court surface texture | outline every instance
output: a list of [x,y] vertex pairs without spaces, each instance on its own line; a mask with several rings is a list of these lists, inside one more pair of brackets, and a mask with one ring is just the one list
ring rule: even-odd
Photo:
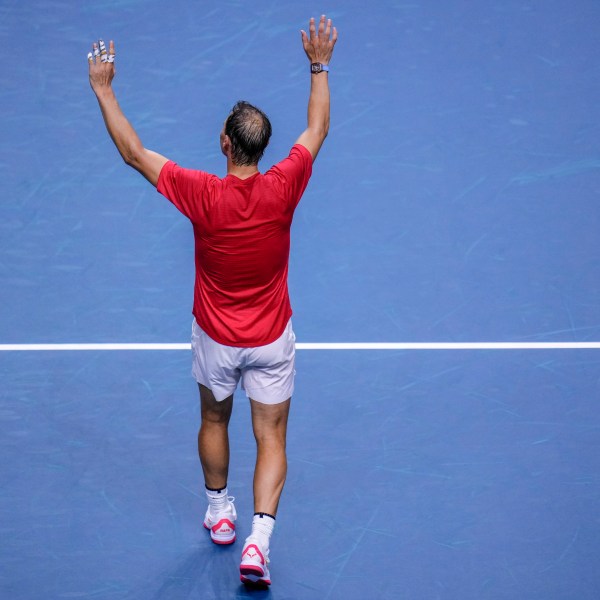
[[[594,600],[599,597],[600,400],[600,4],[593,0],[406,2],[216,2],[2,0],[0,4],[2,134],[0,138],[0,597],[13,600],[61,599],[132,600],[218,599]],[[247,398],[237,393],[231,427],[232,458],[229,485],[238,509],[238,542],[230,547],[216,547],[201,526],[206,501],[195,447],[199,410],[189,351],[193,281],[193,238],[190,222],[120,159],[107,134],[87,78],[87,53],[96,39],[115,39],[117,56],[116,94],[145,145],[185,166],[225,175],[218,142],[223,121],[236,100],[247,99],[268,113],[275,131],[261,168],[282,159],[305,126],[310,75],[298,32],[325,11],[341,34],[331,65],[332,113],[330,131],[294,220],[289,285],[298,345],[296,390],[289,424],[289,473],[271,546],[271,590],[245,590],[237,574],[242,541],[250,531],[254,450]]]

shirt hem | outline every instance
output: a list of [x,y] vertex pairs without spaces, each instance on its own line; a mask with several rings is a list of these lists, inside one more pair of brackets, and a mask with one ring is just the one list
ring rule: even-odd
[[269,336],[266,341],[260,341],[258,342],[252,341],[240,343],[241,342],[232,342],[214,335],[204,326],[203,326],[198,317],[194,314],[194,318],[199,327],[215,342],[224,346],[235,348],[254,348],[268,345],[279,339],[284,332],[293,314],[291,310],[280,331],[279,331],[273,336]]

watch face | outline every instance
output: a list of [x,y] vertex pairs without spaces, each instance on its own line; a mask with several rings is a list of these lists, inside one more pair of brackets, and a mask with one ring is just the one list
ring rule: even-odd
[[311,72],[314,73],[320,73],[322,70],[322,65],[319,63],[312,63],[311,66]]

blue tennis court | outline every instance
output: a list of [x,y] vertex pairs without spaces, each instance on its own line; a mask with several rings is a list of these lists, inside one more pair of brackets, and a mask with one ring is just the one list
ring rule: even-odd
[[[77,598],[138,600],[258,598],[287,599],[597,599],[598,593],[600,470],[600,92],[597,2],[392,2],[285,3],[112,1],[92,2],[0,2],[0,33],[6,57],[1,73],[0,201],[0,441],[0,596],[14,600]],[[332,17],[340,35],[331,66],[332,124],[292,227],[290,286],[299,351],[288,438],[289,471],[271,547],[271,590],[249,591],[238,580],[240,545],[217,547],[201,527],[206,504],[195,445],[200,412],[188,349],[194,276],[192,228],[187,220],[137,174],[123,164],[108,136],[87,79],[87,53],[96,38],[114,39],[117,47],[116,96],[146,145],[185,166],[225,174],[218,136],[229,109],[239,98],[253,102],[269,115],[275,132],[260,167],[264,170],[284,156],[305,126],[309,74],[298,31],[323,12]],[[230,429],[232,452],[229,487],[236,500],[240,540],[249,533],[255,448],[247,399],[239,392]],[[148,349],[144,344],[180,344],[182,349]],[[395,343],[388,349],[373,349],[368,343]]]

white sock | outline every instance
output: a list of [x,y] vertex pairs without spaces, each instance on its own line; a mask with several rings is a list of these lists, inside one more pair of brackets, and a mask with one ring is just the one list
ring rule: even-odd
[[216,490],[206,489],[206,493],[208,500],[211,514],[215,515],[222,511],[226,510],[229,505],[228,494],[227,487],[220,490]]
[[255,537],[266,551],[269,547],[270,540],[275,524],[275,519],[273,516],[266,513],[257,513],[253,516],[251,537]]

